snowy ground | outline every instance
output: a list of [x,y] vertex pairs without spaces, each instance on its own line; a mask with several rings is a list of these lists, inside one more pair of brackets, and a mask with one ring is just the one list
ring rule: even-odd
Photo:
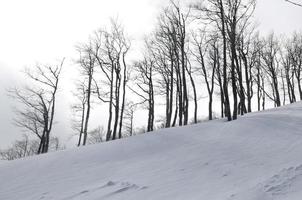
[[0,166],[0,200],[129,200],[270,200],[302,200],[302,102],[286,107],[247,115],[234,122],[224,122],[219,120],[181,128],[175,128],[163,130],[153,133],[107,143],[59,152],[49,154],[11,162],[2,162]]

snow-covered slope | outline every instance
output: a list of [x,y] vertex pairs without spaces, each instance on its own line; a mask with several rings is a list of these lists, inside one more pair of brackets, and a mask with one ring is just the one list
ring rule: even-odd
[[219,120],[181,128],[173,128],[112,142],[38,156],[26,159],[3,163],[0,166],[0,200],[7,200],[103,200],[227,200],[302,200],[302,102],[288,106],[259,113],[249,114],[234,122],[226,122]]

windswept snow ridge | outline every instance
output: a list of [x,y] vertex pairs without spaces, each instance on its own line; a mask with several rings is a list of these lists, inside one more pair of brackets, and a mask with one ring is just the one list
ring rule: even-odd
[[43,155],[0,164],[0,199],[7,200],[137,200],[198,200],[202,199],[213,200],[302,200],[302,102],[284,107],[246,115],[233,122],[227,122],[219,120],[186,127],[166,129],[152,133],[107,143]]

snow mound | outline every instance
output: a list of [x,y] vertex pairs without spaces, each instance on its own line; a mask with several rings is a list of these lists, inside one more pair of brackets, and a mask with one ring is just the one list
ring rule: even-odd
[[232,122],[218,120],[185,127],[166,129],[147,134],[116,141],[74,149],[8,162],[0,163],[0,199],[9,200],[104,200],[197,200],[201,199],[224,200],[302,200],[302,102],[290,105],[262,112],[248,114]]

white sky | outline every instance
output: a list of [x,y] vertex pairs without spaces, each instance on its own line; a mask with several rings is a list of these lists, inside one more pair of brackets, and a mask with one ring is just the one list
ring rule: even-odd
[[[152,30],[156,15],[160,6],[167,0],[52,0],[0,0],[0,113],[0,148],[8,145],[18,135],[20,135],[20,130],[14,128],[11,123],[13,115],[11,108],[11,100],[6,96],[5,91],[8,87],[16,85],[18,81],[22,81],[22,75],[19,71],[25,66],[30,66],[38,62],[45,63],[52,63],[64,57],[68,59],[65,69],[66,74],[64,87],[65,95],[64,101],[60,103],[62,108],[65,108],[65,112],[61,114],[60,118],[65,119],[64,123],[59,122],[60,131],[69,134],[70,130],[68,104],[70,95],[66,95],[71,89],[71,83],[73,83],[72,71],[76,68],[72,62],[76,57],[75,45],[86,40],[92,31],[108,23],[110,17],[118,17],[125,26],[126,30],[131,37],[135,39],[134,44],[143,38],[145,34]],[[288,34],[296,30],[302,30],[302,8],[291,5],[282,0],[258,0],[258,4],[256,12],[256,19],[260,24],[259,29],[263,32],[267,33],[273,30],[277,33]]]

